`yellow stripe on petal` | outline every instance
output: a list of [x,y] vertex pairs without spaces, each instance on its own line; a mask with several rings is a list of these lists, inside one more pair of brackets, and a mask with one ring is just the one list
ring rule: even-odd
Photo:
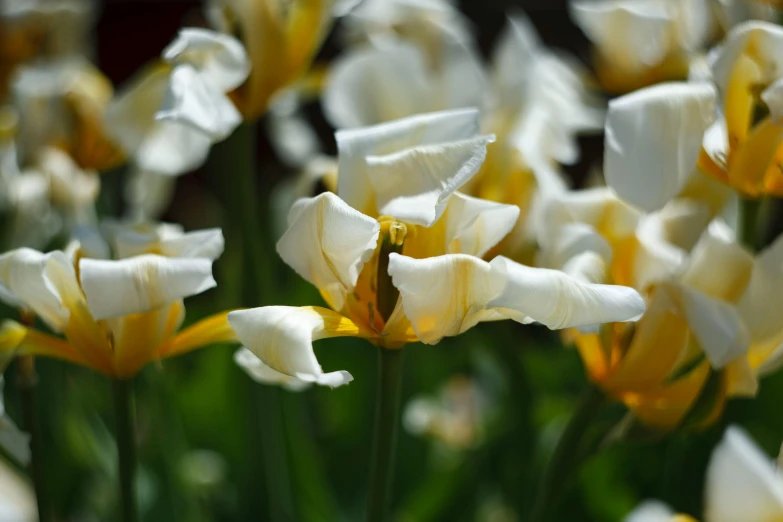
[[206,318],[186,328],[159,349],[158,357],[162,359],[191,351],[213,343],[232,342],[237,341],[236,335],[227,320],[228,312],[222,312]]

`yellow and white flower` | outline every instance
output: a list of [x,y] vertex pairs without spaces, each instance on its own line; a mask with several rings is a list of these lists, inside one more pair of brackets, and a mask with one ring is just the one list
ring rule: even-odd
[[783,27],[765,22],[747,22],[733,28],[722,45],[711,53],[710,58],[712,74],[721,95],[722,115],[705,134],[702,152],[699,157],[699,165],[701,169],[730,186],[745,197],[758,197],[766,194],[783,195],[783,176],[780,171],[783,137],[781,91],[783,80]]
[[329,193],[296,202],[289,215],[289,228],[278,243],[278,253],[297,273],[317,287],[330,308],[272,306],[230,313],[229,319],[240,340],[267,365],[281,373],[306,381],[335,387],[352,380],[347,372],[324,373],[314,355],[312,341],[337,336],[363,337],[386,349],[395,349],[415,340],[431,344],[469,329],[481,321],[510,318],[523,323],[539,322],[553,328],[637,319],[644,309],[639,294],[629,288],[582,283],[559,271],[530,268],[499,256],[489,263],[480,259],[514,227],[519,214],[517,207],[472,198],[455,192],[478,171],[492,136],[480,136],[477,110],[460,110],[428,114],[366,128],[338,132],[339,163],[338,194]]
[[248,54],[251,67],[250,74],[246,81],[232,93],[232,98],[245,120],[252,121],[265,114],[273,97],[285,88],[297,82],[308,70],[335,17],[344,13],[349,7],[344,0],[295,0],[291,1],[271,0],[210,0],[207,11],[208,17],[216,30],[228,35],[239,35]]
[[89,367],[112,377],[131,378],[146,364],[186,352],[216,342],[232,341],[235,337],[228,325],[225,312],[214,315],[178,332],[186,312],[182,300],[216,286],[212,274],[212,260],[222,252],[222,234],[217,230],[189,233],[163,233],[159,230],[143,234],[125,230],[116,234],[112,243],[116,256],[134,255],[116,260],[89,258],[90,253],[105,254],[110,250],[93,234],[93,242],[82,241],[69,248],[69,254],[59,251],[44,254],[26,247],[0,255],[0,296],[7,304],[31,311],[43,321],[51,331],[63,335],[65,339],[7,320],[0,329],[0,349],[19,355],[25,354],[52,357]]
[[19,160],[22,165],[29,164],[43,147],[54,147],[63,150],[83,169],[105,171],[122,163],[125,159],[123,152],[113,140],[103,120],[113,94],[113,87],[107,78],[92,65],[81,57],[67,57],[62,59],[28,65],[18,68],[12,82],[13,108],[18,114],[19,125],[16,141],[19,151]]
[[594,65],[599,82],[605,90],[615,94],[624,93],[659,82],[687,78],[691,59],[708,42],[714,31],[715,22],[709,0],[570,0],[570,12],[572,18],[594,45]]

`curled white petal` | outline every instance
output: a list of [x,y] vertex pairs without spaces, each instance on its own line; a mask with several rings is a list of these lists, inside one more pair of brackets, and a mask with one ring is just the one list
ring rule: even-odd
[[523,266],[501,256],[488,263],[474,257],[454,254],[418,260],[392,253],[389,264],[389,273],[395,286],[399,289],[404,310],[420,340],[429,344],[437,343],[442,337],[456,335],[470,328],[480,321],[503,316],[522,323],[539,322],[553,329],[620,321],[636,320],[644,312],[644,302],[637,292],[627,287],[587,284],[558,271]]
[[305,382],[334,387],[349,383],[354,379],[348,372],[342,371],[324,373],[314,354],[312,342],[319,339],[333,335],[342,317],[329,310],[322,309],[324,313],[319,313],[313,308],[302,308],[279,306],[271,306],[231,312],[228,316],[229,323],[248,350],[273,370]]
[[235,352],[234,359],[235,363],[239,366],[254,380],[262,384],[276,385],[280,385],[289,390],[294,391],[298,391],[306,389],[312,386],[310,382],[303,381],[297,378],[278,372],[265,364],[247,348],[243,347]]

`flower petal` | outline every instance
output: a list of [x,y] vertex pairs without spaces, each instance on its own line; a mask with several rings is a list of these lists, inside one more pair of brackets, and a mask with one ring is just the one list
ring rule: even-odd
[[265,364],[274,370],[303,381],[334,387],[349,383],[353,378],[348,372],[342,371],[324,373],[314,354],[312,342],[324,338],[346,336],[362,336],[360,329],[348,319],[337,313],[324,308],[314,307],[302,307],[271,306],[247,310],[235,311],[229,314],[228,319],[238,338],[249,350]]
[[519,217],[520,209],[515,205],[508,205],[472,197],[456,192],[450,198],[444,215],[446,252],[451,253],[461,253],[481,257],[488,251],[499,243],[515,226]]
[[401,41],[394,41],[382,47],[367,47],[348,52],[337,59],[331,67],[324,91],[322,102],[326,117],[336,128],[355,128],[389,121],[426,112],[435,105],[433,85],[427,75],[427,67],[424,57],[417,47]]
[[559,271],[526,267],[501,256],[488,263],[474,257],[456,254],[420,259],[391,254],[389,264],[389,273],[401,296],[404,310],[420,340],[428,344],[438,343],[442,337],[456,335],[470,328],[480,321],[501,315],[522,323],[540,322],[553,329],[618,321],[635,320],[644,312],[644,301],[634,290],[624,287],[583,283]]
[[242,121],[242,117],[229,98],[218,88],[209,81],[204,79],[195,68],[189,65],[177,65],[171,73],[166,93],[161,107],[154,117],[158,121],[167,121],[176,122],[190,127],[207,135],[212,142],[221,141],[229,136]]
[[486,145],[494,141],[494,136],[481,136],[475,138],[443,144],[419,146],[384,156],[367,156],[368,177],[376,196],[376,207],[380,215],[387,215],[409,223],[421,225],[427,227],[432,226],[440,217],[445,209],[449,197],[476,174],[486,156]]
[[711,522],[734,522],[740,520],[773,520],[780,517],[783,512],[783,485],[772,460],[764,454],[741,428],[732,425],[727,430],[720,444],[715,448],[707,471],[705,503],[705,519]]
[[262,384],[275,385],[280,385],[289,390],[294,391],[298,391],[306,389],[310,387],[312,383],[275,371],[264,363],[248,349],[243,347],[236,351],[234,355],[234,361],[239,366],[254,380]]
[[244,83],[250,71],[250,63],[246,52],[240,41],[230,35],[200,28],[181,28],[176,39],[169,44],[162,52],[163,59],[176,64],[187,63],[193,65],[198,71],[199,75],[209,80],[212,84],[223,92],[232,91]]
[[353,208],[372,216],[376,209],[374,192],[368,174],[367,156],[392,154],[416,146],[436,145],[456,141],[466,140],[477,136],[479,131],[479,112],[475,109],[460,109],[413,116],[408,118],[364,128],[337,131],[336,135],[339,161],[338,195]]
[[657,210],[674,197],[682,188],[695,168],[704,134],[715,118],[716,90],[708,83],[665,83],[640,90],[610,102],[606,125],[604,169],[608,185],[614,189],[622,199],[647,211]]
[[739,301],[738,308],[744,323],[747,327],[754,344],[768,341],[776,337],[783,329],[780,319],[780,311],[783,306],[783,237],[779,237],[775,242],[757,255],[755,260],[751,277],[746,290]]
[[154,309],[182,298],[200,293],[215,286],[216,283],[212,276],[212,262],[208,259],[168,258],[156,255],[144,255],[117,261],[81,259],[79,263],[81,284],[92,316],[97,320],[150,311]]
[[665,283],[660,286],[661,290],[667,292],[678,305],[685,317],[691,331],[713,368],[720,369],[730,362],[747,353],[750,339],[737,310],[731,303],[711,297],[696,290],[685,286]]
[[327,192],[316,197],[297,200],[289,214],[289,228],[277,244],[277,250],[282,259],[302,277],[321,290],[327,291],[334,297],[337,309],[341,308],[345,293],[354,288],[364,263],[369,260],[376,246],[380,231],[379,223],[355,210],[335,195]]
[[645,501],[625,518],[623,522],[676,522],[673,511],[664,503],[656,501]]
[[12,306],[29,309],[39,316],[53,329],[62,332],[68,324],[70,314],[69,310],[64,306],[59,292],[47,275],[47,269],[51,263],[69,264],[61,252],[46,254],[27,248],[22,248],[0,255],[0,299]]

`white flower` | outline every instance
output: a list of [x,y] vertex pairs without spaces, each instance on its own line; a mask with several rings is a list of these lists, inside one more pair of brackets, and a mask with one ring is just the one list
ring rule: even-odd
[[324,373],[313,352],[313,340],[342,336],[364,337],[387,350],[418,340],[432,344],[447,336],[457,335],[481,321],[509,318],[525,323],[540,322],[552,328],[637,319],[645,307],[639,295],[629,288],[587,284],[558,271],[525,267],[500,256],[488,264],[480,259],[513,228],[520,212],[517,207],[468,197],[456,191],[478,171],[492,137],[478,135],[478,111],[458,110],[416,116],[367,128],[338,131],[339,162],[338,195],[329,193],[296,202],[289,215],[289,229],[278,242],[278,253],[297,273],[317,287],[330,308],[272,306],[230,313],[229,321],[246,347],[270,368],[301,380],[335,387],[352,380],[347,372]]

